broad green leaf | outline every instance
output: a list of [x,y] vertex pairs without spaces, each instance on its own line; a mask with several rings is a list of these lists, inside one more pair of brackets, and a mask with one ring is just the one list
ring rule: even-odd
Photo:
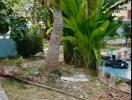
[[104,35],[107,29],[110,24],[109,20],[106,20],[103,24],[99,26],[96,30],[92,32],[91,37],[92,38],[98,37],[98,38],[103,35]]
[[88,0],[88,14],[89,18],[91,18],[96,15],[99,9],[99,6],[100,0]]
[[74,31],[78,30],[77,29],[77,28],[73,20],[71,19],[63,18],[64,23],[63,21],[64,27],[72,29]]
[[68,41],[72,44],[75,45],[77,43],[77,39],[75,37],[71,36],[64,36],[66,37],[62,37],[62,41]]
[[112,34],[121,26],[122,22],[117,21],[113,21],[112,23],[111,21],[109,28],[108,26],[107,34],[110,35]]

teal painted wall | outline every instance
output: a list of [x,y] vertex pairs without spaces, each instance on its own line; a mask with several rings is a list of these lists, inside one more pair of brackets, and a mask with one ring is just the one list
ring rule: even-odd
[[15,42],[11,39],[0,39],[0,58],[12,57],[17,55],[17,52]]

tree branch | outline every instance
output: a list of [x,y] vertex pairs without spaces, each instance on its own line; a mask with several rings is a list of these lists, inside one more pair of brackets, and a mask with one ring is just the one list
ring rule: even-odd
[[70,94],[58,89],[54,88],[44,85],[43,85],[29,81],[22,79],[16,77],[11,75],[5,74],[7,75],[3,74],[5,75],[0,75],[0,77],[8,78],[13,79],[19,82],[21,81],[22,82],[34,85],[40,87],[50,90],[63,94],[77,99],[80,100],[85,100],[85,99],[78,97],[74,95]]

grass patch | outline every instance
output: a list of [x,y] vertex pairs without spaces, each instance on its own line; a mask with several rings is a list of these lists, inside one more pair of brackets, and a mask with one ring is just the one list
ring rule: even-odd
[[[15,65],[17,61],[19,58],[17,56],[16,58],[10,59],[0,59],[0,65]],[[25,58],[23,59],[23,63],[34,61],[38,60],[42,60],[46,58],[45,57],[37,56],[31,56],[33,57]]]
[[16,60],[17,59],[7,59],[3,60],[0,60],[0,65],[14,65]]
[[19,82],[11,79],[5,79],[7,80],[2,80],[0,83],[4,88],[12,86],[10,87],[14,86],[12,87],[17,87],[19,89],[25,89],[26,88],[24,83],[23,82]]
[[121,84],[122,82],[123,84],[123,80],[119,79],[121,80],[116,80],[115,83],[117,86]]

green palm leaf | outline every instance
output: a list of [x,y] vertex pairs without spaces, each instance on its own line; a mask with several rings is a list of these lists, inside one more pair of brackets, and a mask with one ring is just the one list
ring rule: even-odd
[[110,24],[110,21],[108,20],[106,20],[103,24],[99,26],[96,30],[92,32],[91,37],[92,38],[98,38],[104,35],[107,29]]

